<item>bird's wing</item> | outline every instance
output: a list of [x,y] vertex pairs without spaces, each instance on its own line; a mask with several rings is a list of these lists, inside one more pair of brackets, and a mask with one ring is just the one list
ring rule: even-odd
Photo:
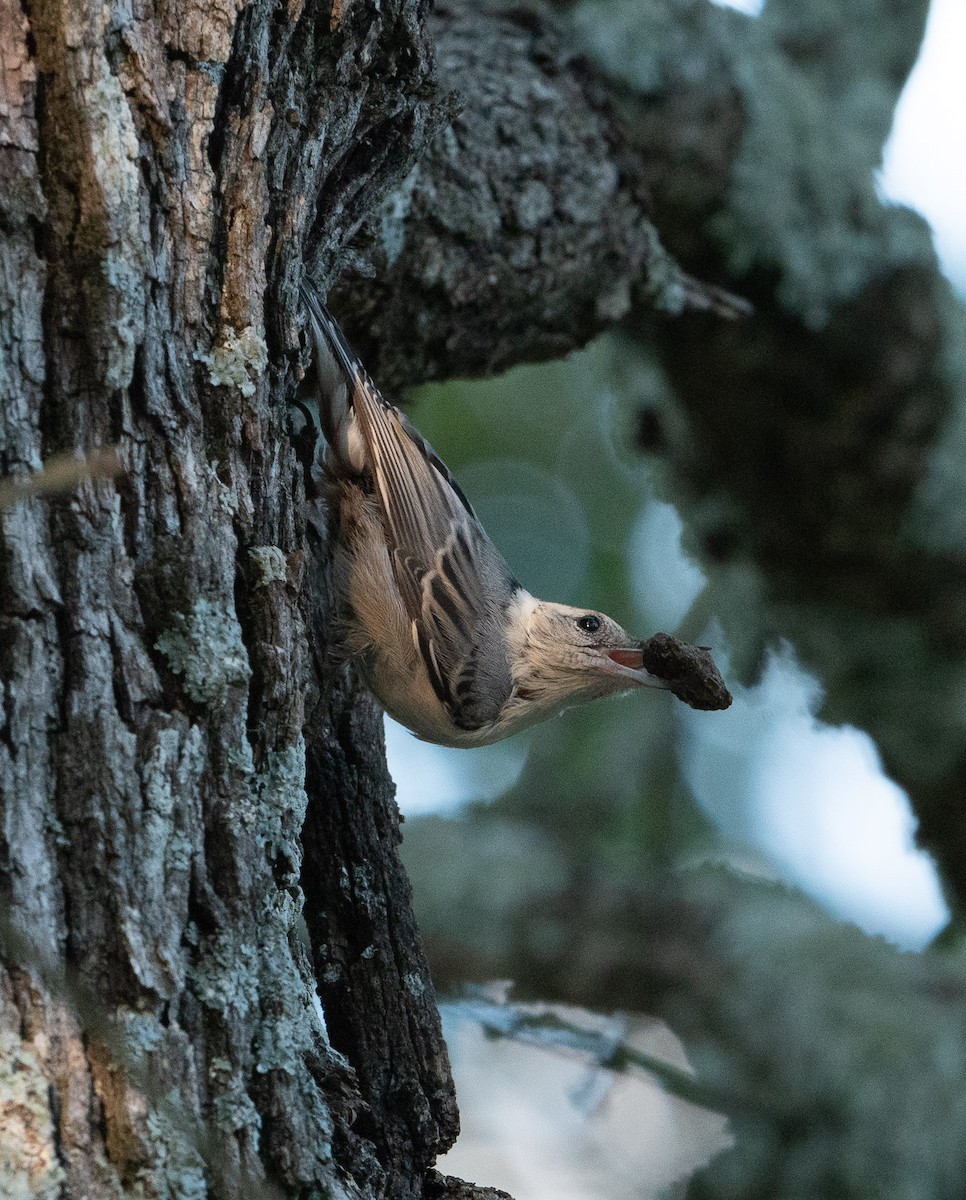
[[504,629],[507,606],[520,586],[479,523],[465,495],[433,449],[398,409],[383,397],[353,353],[337,325],[315,296],[309,315],[320,323],[350,383],[350,399],[383,515],[387,542],[401,598],[412,621],[414,642],[422,658],[435,693],[459,728],[477,729],[494,721],[513,690]]

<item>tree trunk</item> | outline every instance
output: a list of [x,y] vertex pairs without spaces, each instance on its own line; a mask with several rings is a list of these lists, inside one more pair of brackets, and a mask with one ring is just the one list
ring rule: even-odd
[[[287,436],[285,400],[298,374],[296,290],[307,245],[322,284],[363,215],[406,172],[446,111],[434,83],[417,0],[370,6],[156,3],[1,2],[2,161],[0,461],[5,475],[33,471],[53,455],[117,445],[122,474],[85,482],[70,496],[24,499],[2,512],[0,779],[4,910],[0,986],[4,1125],[0,1193],[39,1196],[422,1196],[427,1168],[455,1137],[458,1116],[431,983],[415,936],[376,710],[328,660],[324,613],[309,640],[306,615],[326,609],[324,544],[308,557],[301,476]],[[306,786],[310,797],[309,952],[300,913]],[[319,978],[329,1029],[315,997]]]

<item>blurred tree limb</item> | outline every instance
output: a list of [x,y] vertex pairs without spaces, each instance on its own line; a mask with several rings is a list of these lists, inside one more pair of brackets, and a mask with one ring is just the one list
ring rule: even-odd
[[[667,463],[667,487],[690,521],[690,543],[711,567],[710,604],[724,614],[738,669],[748,676],[768,643],[786,636],[828,690],[821,716],[870,731],[891,774],[908,791],[919,822],[919,838],[939,863],[954,910],[966,897],[966,827],[961,800],[966,784],[966,730],[961,701],[966,679],[966,502],[961,465],[966,451],[966,326],[963,309],[938,271],[926,225],[907,211],[881,204],[874,182],[895,101],[915,55],[928,5],[860,3],[829,8],[771,2],[760,20],[745,25],[751,56],[718,34],[716,68],[693,71],[683,87],[674,48],[646,54],[657,40],[630,20],[643,52],[609,60],[627,89],[628,122],[644,160],[656,150],[647,174],[661,235],[686,268],[741,290],[755,305],[756,319],[732,327],[689,317],[650,329],[674,393],[669,406],[642,396],[642,445]],[[741,108],[743,127],[726,162],[721,155],[722,104],[709,103],[709,90]],[[747,595],[748,565],[758,573],[757,595]],[[636,354],[628,349],[626,371],[631,388]],[[728,619],[729,599],[738,595],[739,619]],[[615,36],[601,19],[597,41]],[[692,67],[712,57],[692,49]]]
[[473,1022],[489,1037],[508,1039],[553,1052],[578,1055],[594,1066],[618,1073],[634,1070],[644,1071],[670,1094],[688,1102],[724,1113],[759,1108],[754,1100],[707,1087],[690,1072],[640,1049],[621,1036],[591,1026],[574,1011],[540,1003],[523,1003],[489,997],[488,989],[469,987],[445,1003],[455,1017]]
[[[936,953],[906,954],[839,921],[790,888],[718,868],[653,874],[647,881],[575,859],[552,838],[481,813],[467,821],[428,818],[410,823],[406,859],[416,884],[418,917],[439,985],[457,987],[468,980],[513,979],[515,995],[574,1004],[600,1012],[645,1012],[662,1017],[682,1040],[696,1074],[694,1079],[656,1070],[670,1090],[728,1114],[735,1143],[693,1179],[688,1195],[697,1199],[775,1195],[787,1200],[840,1196],[905,1199],[944,1194],[966,1169],[964,1088],[966,1048],[961,1026],[966,980],[963,962]],[[513,880],[514,904],[501,914],[496,880]],[[542,1030],[547,1042],[573,1043],[568,1033]],[[514,1022],[485,1011],[483,1018],[514,1028]],[[430,860],[454,863],[451,869],[431,869]]]

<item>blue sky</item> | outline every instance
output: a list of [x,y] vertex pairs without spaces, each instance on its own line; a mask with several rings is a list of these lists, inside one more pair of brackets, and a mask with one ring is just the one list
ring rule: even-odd
[[885,196],[919,210],[932,224],[937,251],[945,269],[962,294],[966,292],[966,90],[964,55],[966,51],[966,3],[962,0],[933,0],[922,53],[901,100],[886,153],[880,182]]

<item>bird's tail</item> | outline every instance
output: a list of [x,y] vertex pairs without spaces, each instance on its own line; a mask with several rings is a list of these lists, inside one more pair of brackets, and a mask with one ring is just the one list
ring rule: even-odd
[[299,291],[307,314],[306,332],[310,345],[312,361],[293,407],[293,431],[297,442],[314,457],[316,467],[321,467],[326,443],[338,460],[340,448],[345,444],[345,430],[350,418],[350,379],[340,352],[341,332],[323,304],[313,283],[304,278]]

